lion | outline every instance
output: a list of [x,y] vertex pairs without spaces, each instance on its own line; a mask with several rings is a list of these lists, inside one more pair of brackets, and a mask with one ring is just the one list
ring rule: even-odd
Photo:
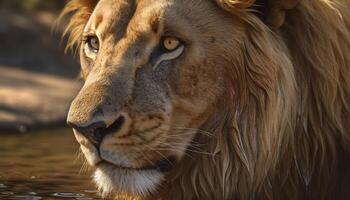
[[94,171],[93,178],[102,196],[119,199],[168,200],[323,199],[349,199],[350,192],[350,0],[85,0],[70,0],[63,11],[60,17],[70,17],[66,32],[69,36],[67,48],[80,51],[81,71],[84,85],[72,103],[68,114],[67,123],[73,128],[75,136],[88,163]]

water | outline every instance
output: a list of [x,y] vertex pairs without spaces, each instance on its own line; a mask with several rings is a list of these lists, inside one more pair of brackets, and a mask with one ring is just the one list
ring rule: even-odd
[[51,130],[22,134],[6,134],[0,133],[0,200],[51,200],[62,199],[89,200],[98,199],[97,192],[89,177],[90,172],[81,170],[82,160],[77,158],[77,154],[79,146],[75,140],[71,130],[65,129]]

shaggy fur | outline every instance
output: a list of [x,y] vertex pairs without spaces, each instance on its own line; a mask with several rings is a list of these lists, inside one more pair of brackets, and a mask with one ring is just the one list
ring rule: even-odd
[[[210,143],[202,151],[213,152],[213,156],[198,154],[183,159],[164,184],[160,199],[203,199],[348,199],[350,195],[350,164],[349,160],[350,130],[350,0],[301,0],[294,8],[283,14],[282,19],[275,23],[272,16],[267,16],[265,23],[253,12],[255,0],[217,0],[218,4],[227,12],[247,23],[246,38],[240,42],[240,49],[232,49],[233,55],[226,55],[227,59],[226,65],[231,84],[226,89],[229,95],[217,106],[221,109],[216,113],[211,113],[211,118],[200,129],[216,134],[215,138],[208,141],[199,134],[194,141]],[[62,16],[74,12],[67,29],[70,36],[68,47],[79,46],[82,31],[98,0],[71,0],[63,11]]]

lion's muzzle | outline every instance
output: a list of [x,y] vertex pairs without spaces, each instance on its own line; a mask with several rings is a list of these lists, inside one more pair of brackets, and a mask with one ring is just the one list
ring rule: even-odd
[[[170,137],[168,135],[170,118],[168,106],[159,104],[153,100],[145,101],[150,95],[158,97],[154,92],[158,90],[150,80],[143,75],[137,75],[135,79],[139,80],[135,85],[129,84],[125,80],[126,74],[120,77],[118,72],[112,78],[104,76],[99,79],[92,81],[87,80],[84,86],[72,103],[69,112],[67,122],[74,130],[75,135],[89,164],[93,166],[99,166],[101,163],[124,169],[156,169],[161,171],[165,171],[171,168],[174,163],[169,161],[173,155],[166,152],[159,154],[154,149],[160,148],[164,149],[168,147],[158,147],[162,144]],[[149,91],[140,87],[147,84]],[[144,91],[139,95],[130,95],[140,93],[137,91]],[[159,96],[159,100],[164,99]]]

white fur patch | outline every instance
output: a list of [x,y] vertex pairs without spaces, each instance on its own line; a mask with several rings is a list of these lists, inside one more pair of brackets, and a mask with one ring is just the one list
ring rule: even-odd
[[163,174],[155,170],[141,170],[123,169],[108,165],[105,164],[96,169],[93,178],[99,189],[104,197],[111,195],[128,194],[134,196],[145,197],[156,190],[158,185],[160,184],[163,178]]

